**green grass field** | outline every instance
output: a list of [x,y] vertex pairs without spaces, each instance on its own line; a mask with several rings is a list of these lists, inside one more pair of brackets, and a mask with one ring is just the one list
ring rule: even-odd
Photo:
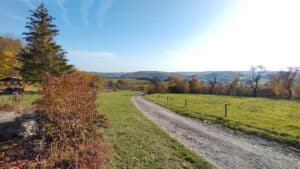
[[[113,92],[109,93],[103,93],[98,96],[97,105],[99,110],[108,117],[111,124],[111,127],[105,129],[101,129],[106,143],[108,144],[111,150],[111,160],[108,168],[126,168],[130,169],[139,168],[161,168],[165,169],[188,168],[201,168],[205,169],[209,168],[213,168],[207,161],[188,150],[172,139],[158,128],[154,124],[148,120],[139,112],[134,107],[130,100],[134,94],[131,92]],[[24,108],[31,105],[32,102],[38,98],[38,94],[34,93],[25,93],[21,100],[20,105]],[[12,99],[10,95],[0,95],[0,101],[7,103],[12,103]]]
[[21,110],[23,110],[27,107],[33,104],[31,103],[36,100],[38,98],[38,94],[35,92],[25,92],[21,97],[20,102],[16,104],[13,100],[12,95],[0,95],[0,105],[1,103],[8,104],[13,104],[17,106],[17,110],[23,111]]
[[[144,97],[174,111],[181,114],[202,120],[206,120],[224,124],[227,127],[233,129],[245,131],[245,132],[263,136],[272,139],[288,143],[300,148],[300,102],[298,101],[278,100],[263,98],[234,97],[228,96],[204,95],[196,94],[151,94]],[[227,118],[224,118],[224,104],[230,104]],[[187,107],[185,107],[185,99],[187,99]],[[169,97],[169,101],[167,101],[167,97]]]
[[189,151],[172,139],[148,120],[139,112],[134,107],[130,100],[133,95],[133,92],[111,92],[109,93],[104,93],[100,94],[97,103],[100,111],[106,115],[107,115],[111,123],[111,127],[103,130],[105,142],[111,147],[112,153],[112,158],[110,164],[110,168],[117,168],[115,169],[124,168],[132,169],[136,168],[139,169],[143,168],[147,169],[156,168],[168,169],[185,168],[213,168],[205,160]]

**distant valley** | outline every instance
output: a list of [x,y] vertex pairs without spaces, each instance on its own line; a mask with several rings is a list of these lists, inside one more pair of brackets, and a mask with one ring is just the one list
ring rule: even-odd
[[[204,82],[208,82],[208,80],[211,80],[216,77],[218,83],[230,83],[235,77],[239,76],[241,80],[241,83],[245,83],[249,80],[251,79],[251,72],[249,71],[214,71],[192,72],[173,72],[153,71],[139,71],[135,72],[128,72],[106,73],[96,73],[108,78],[124,78],[145,79],[150,79],[157,78],[161,80],[166,80],[172,75],[177,75],[189,80],[192,78],[197,78]],[[268,81],[268,77],[277,72],[273,71],[267,71],[264,76],[261,82],[261,83],[265,83]]]

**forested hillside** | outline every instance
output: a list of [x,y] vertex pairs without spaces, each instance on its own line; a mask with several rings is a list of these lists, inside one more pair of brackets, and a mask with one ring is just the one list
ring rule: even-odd
[[[170,76],[175,75],[177,75],[189,80],[193,78],[197,78],[202,80],[204,82],[208,82],[209,79],[214,79],[212,78],[216,77],[218,81],[218,83],[230,83],[234,77],[239,76],[240,78],[241,83],[245,83],[249,80],[251,79],[251,72],[249,71],[214,71],[192,72],[173,72],[153,71],[139,71],[135,72],[131,72],[127,73],[123,72],[113,73],[98,73],[105,77],[110,78],[129,78],[146,79],[150,79],[157,78],[161,80],[167,80]],[[267,77],[268,77],[278,72],[276,71],[266,71],[266,72],[261,81],[261,83],[267,82]]]

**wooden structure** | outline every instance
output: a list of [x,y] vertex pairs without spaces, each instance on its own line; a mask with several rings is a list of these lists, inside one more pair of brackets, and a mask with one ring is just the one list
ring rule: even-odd
[[2,93],[9,94],[17,93],[20,94],[23,92],[23,88],[21,82],[22,80],[18,78],[14,77],[5,77],[7,78],[0,79],[0,83],[1,82],[5,84],[3,85],[7,87],[2,91]]

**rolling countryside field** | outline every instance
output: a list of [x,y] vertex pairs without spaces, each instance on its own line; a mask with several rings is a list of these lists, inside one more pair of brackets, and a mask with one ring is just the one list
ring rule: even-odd
[[[195,118],[224,124],[227,127],[234,129],[241,130],[245,132],[263,136],[272,139],[285,142],[299,147],[300,143],[300,102],[298,101],[279,100],[263,98],[234,97],[228,96],[205,95],[195,94],[152,94],[144,96],[149,100],[159,104],[181,114]],[[231,104],[228,107],[228,114],[226,119],[224,116],[224,104]],[[185,100],[187,100],[187,105],[185,108]]]
[[169,0],[164,1],[96,0],[3,0],[0,4],[0,20],[3,24],[0,28],[0,169],[171,169],[300,169],[300,42],[300,1],[264,0],[258,2],[249,0],[242,1],[230,0],[199,1]]
[[[97,105],[99,111],[108,117],[110,125],[107,129],[101,129],[103,134],[104,139],[108,144],[111,150],[111,159],[108,168],[128,168],[132,169],[137,168],[162,168],[166,169],[185,168],[196,168],[209,169],[214,167],[201,157],[190,151],[170,137],[142,115],[141,113],[137,111],[131,101],[131,97],[134,96],[134,92],[128,91],[119,91],[115,92],[110,92],[98,94]],[[25,93],[18,104],[19,108],[23,109],[30,106],[39,96],[37,93]],[[8,104],[12,103],[12,99],[11,95],[1,95],[0,98],[3,104],[8,103]],[[8,147],[4,147],[0,149],[0,154],[3,150],[5,152]]]

